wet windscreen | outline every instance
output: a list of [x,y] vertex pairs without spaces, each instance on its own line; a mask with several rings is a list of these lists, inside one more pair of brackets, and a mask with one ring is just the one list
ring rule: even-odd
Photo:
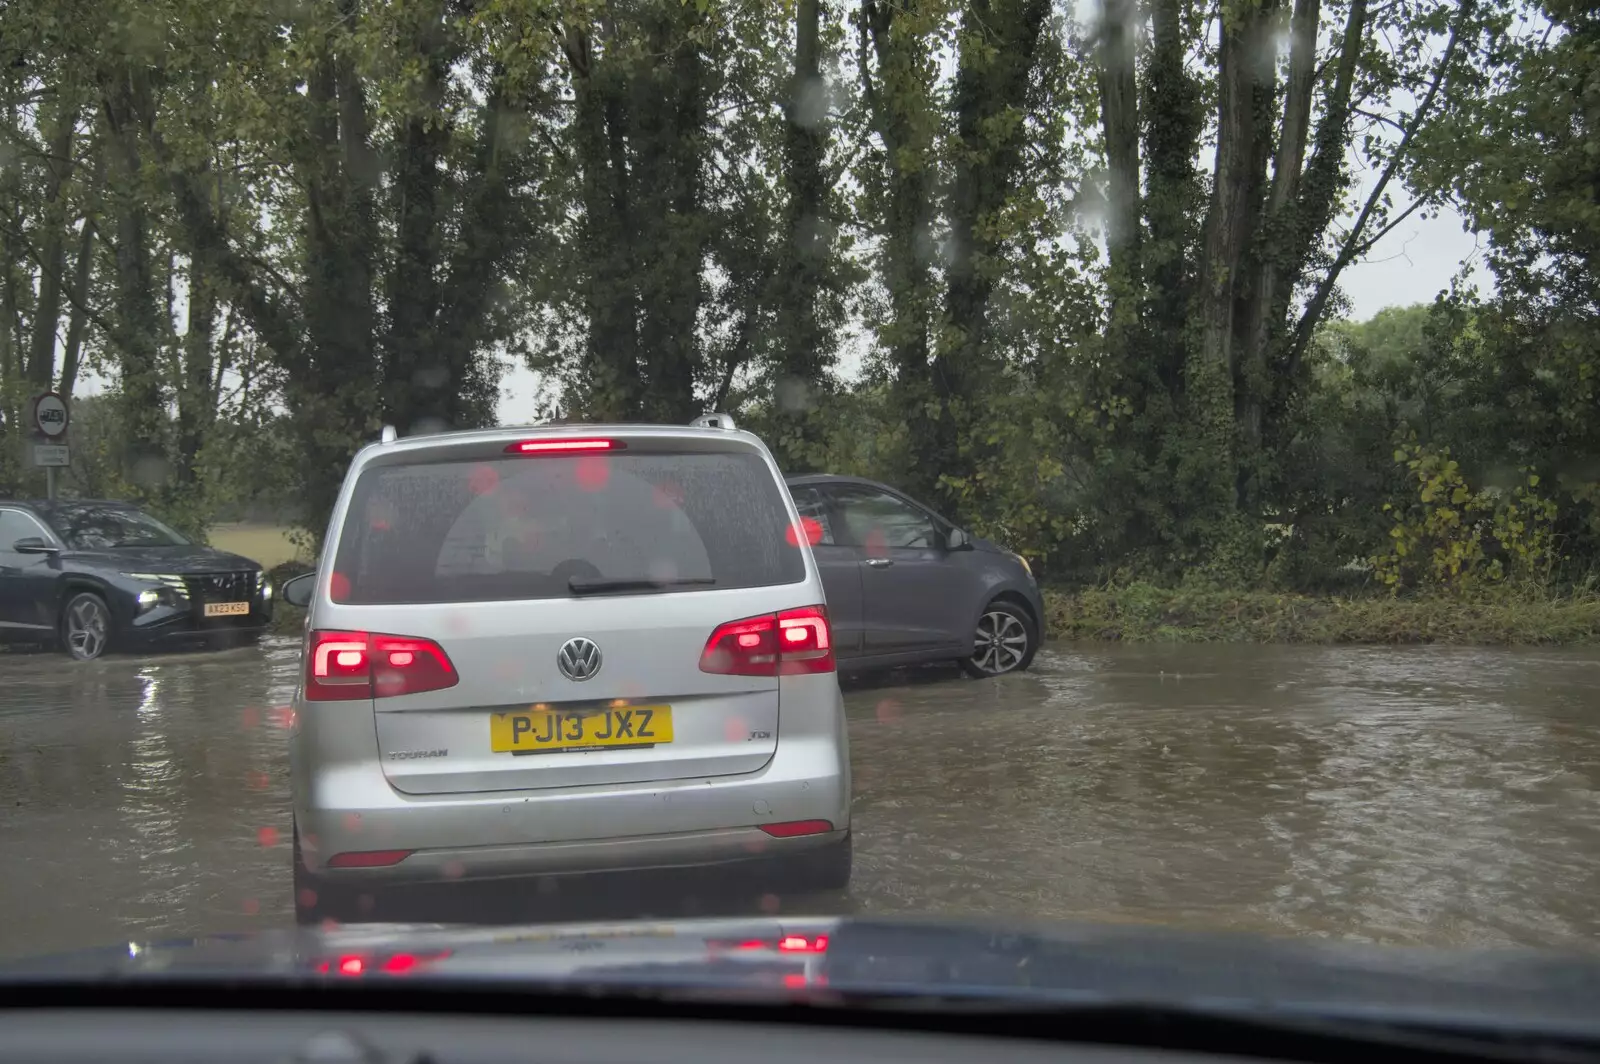
[[804,562],[785,534],[790,521],[779,488],[767,465],[753,453],[623,453],[606,455],[519,457],[467,462],[434,462],[370,468],[361,475],[339,541],[332,589],[337,601],[360,604],[400,604],[539,599],[571,596],[573,580],[638,580],[658,583],[663,588],[744,588],[793,583],[804,578]]
[[160,547],[183,546],[189,542],[186,538],[154,517],[129,508],[91,504],[53,506],[45,511],[49,522],[72,550],[94,550],[130,547]]

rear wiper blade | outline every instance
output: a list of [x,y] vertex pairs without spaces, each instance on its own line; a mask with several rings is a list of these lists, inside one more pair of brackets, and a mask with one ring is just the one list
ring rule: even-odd
[[678,578],[659,579],[647,577],[607,578],[594,578],[574,576],[568,582],[569,591],[576,596],[622,592],[676,589],[690,587],[707,587],[716,585],[713,578]]

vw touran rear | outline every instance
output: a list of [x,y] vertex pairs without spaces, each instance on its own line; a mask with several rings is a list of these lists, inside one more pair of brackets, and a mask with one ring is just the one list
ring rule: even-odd
[[356,455],[338,499],[311,589],[292,739],[296,909],[301,921],[360,918],[386,885],[724,865],[755,865],[778,890],[842,889],[850,875],[850,777],[846,730],[822,585],[790,496],[766,447],[753,435],[720,427],[566,427],[431,435],[371,445]]

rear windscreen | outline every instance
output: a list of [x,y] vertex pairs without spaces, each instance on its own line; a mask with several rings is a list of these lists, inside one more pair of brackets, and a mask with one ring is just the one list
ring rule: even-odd
[[371,467],[360,475],[339,541],[331,590],[336,602],[386,604],[561,598],[573,595],[569,581],[642,580],[660,583],[662,589],[743,588],[799,582],[805,570],[778,486],[768,467],[756,453],[622,453],[604,455],[508,457],[493,460]]

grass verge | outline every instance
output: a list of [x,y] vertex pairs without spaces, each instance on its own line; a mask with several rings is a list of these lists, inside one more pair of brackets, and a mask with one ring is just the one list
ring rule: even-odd
[[292,529],[286,526],[241,524],[224,524],[210,527],[207,538],[211,546],[252,559],[270,570],[299,558],[298,549],[289,537]]
[[1045,590],[1046,628],[1052,638],[1149,642],[1224,642],[1352,644],[1563,645],[1600,642],[1600,596],[1540,597],[1507,590],[1481,598],[1428,597],[1400,598],[1386,596],[1338,597],[1223,590],[1169,589],[1137,582],[1123,587],[1074,591]]

